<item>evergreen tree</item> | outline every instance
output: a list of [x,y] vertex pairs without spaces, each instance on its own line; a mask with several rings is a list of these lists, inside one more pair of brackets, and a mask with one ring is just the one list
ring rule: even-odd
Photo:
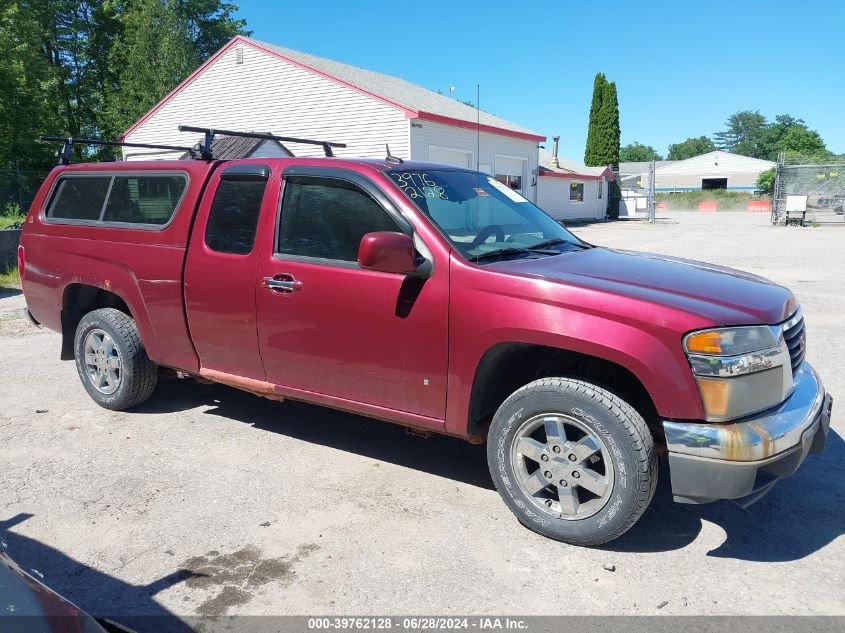
[[615,168],[618,167],[619,160],[621,132],[619,120],[619,112],[616,86],[615,82],[610,82],[605,85],[605,93],[602,102],[602,124],[605,131],[604,134],[605,142],[603,155],[598,156],[599,165],[611,165]]
[[584,162],[589,166],[617,165],[619,161],[620,143],[620,134],[618,104],[615,82],[608,82],[604,74],[599,73],[595,76]]
[[726,122],[726,130],[714,134],[717,147],[722,150],[755,158],[767,158],[766,149],[762,141],[766,130],[766,122],[765,117],[756,111],[740,111],[731,115]]
[[601,143],[600,120],[600,114],[606,81],[606,76],[602,73],[597,73],[594,80],[594,86],[589,116],[588,129],[584,160],[585,165],[596,165],[596,159]]
[[107,105],[106,122],[110,136],[117,136],[164,97],[217,50],[237,34],[245,34],[245,22],[231,17],[236,6],[221,0],[124,0],[121,31],[116,37],[109,56],[109,65],[115,69],[116,81],[112,89],[106,93]]

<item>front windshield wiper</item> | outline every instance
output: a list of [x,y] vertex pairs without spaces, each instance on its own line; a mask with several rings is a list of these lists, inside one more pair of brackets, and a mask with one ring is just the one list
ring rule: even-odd
[[474,262],[501,257],[505,257],[511,255],[523,254],[531,252],[528,248],[523,248],[507,247],[509,248],[502,248],[480,254],[469,258],[469,261]]
[[469,258],[469,261],[474,262],[482,261],[483,260],[529,253],[537,253],[545,255],[559,255],[559,251],[555,251],[533,248],[535,247],[507,247],[483,253]]
[[560,238],[553,238],[525,248],[531,250],[546,249],[563,244],[567,244],[585,249],[591,247],[585,244]]

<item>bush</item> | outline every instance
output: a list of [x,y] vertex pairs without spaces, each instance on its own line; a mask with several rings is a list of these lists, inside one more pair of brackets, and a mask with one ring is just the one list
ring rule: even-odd
[[25,221],[26,217],[25,215],[10,215],[8,216],[0,215],[0,230],[1,230],[18,223],[22,224]]
[[655,196],[656,202],[665,201],[667,210],[696,210],[700,201],[718,201],[720,210],[737,209],[745,210],[746,204],[749,200],[769,199],[743,192],[715,189],[713,190],[699,190],[674,193],[657,192]]

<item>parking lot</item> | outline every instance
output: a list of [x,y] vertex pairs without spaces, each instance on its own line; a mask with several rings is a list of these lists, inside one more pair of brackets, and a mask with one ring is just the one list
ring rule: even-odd
[[30,326],[22,317],[23,295],[6,292],[0,300],[0,538],[22,567],[39,571],[46,583],[92,613],[119,617],[132,615],[497,613],[520,614],[845,614],[845,419],[841,413],[845,400],[845,228],[771,227],[766,214],[689,212],[663,215],[656,224],[621,222],[575,227],[575,233],[594,244],[695,258],[748,270],[791,287],[803,306],[808,332],[808,356],[837,400],[826,454],[810,457],[800,471],[747,511],[725,501],[704,507],[672,504],[662,463],[660,487],[647,515],[626,536],[599,549],[578,548],[547,540],[520,526],[498,497],[487,473],[484,448],[446,437],[416,438],[395,426],[294,402],[276,403],[224,387],[164,379],[152,401],[133,412],[110,412],[95,406],[80,384],[73,363],[58,361],[60,335]]

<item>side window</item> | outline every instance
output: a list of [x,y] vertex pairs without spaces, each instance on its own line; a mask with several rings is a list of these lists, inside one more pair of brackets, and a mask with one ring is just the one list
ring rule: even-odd
[[216,252],[242,255],[250,253],[254,245],[258,221],[267,180],[226,180],[220,181],[213,200],[206,229],[205,240],[207,246]]
[[100,218],[109,188],[111,177],[74,177],[61,179],[46,214],[47,218],[58,219],[83,220],[96,221]]
[[367,233],[377,231],[400,231],[399,227],[383,208],[368,194],[353,184],[338,180],[310,177],[289,177],[286,181],[279,229],[277,253],[356,262],[361,238]]
[[187,178],[180,174],[152,174],[148,175],[69,176],[61,178],[46,215],[49,219],[164,226],[169,222],[176,210],[187,185]]
[[168,176],[115,176],[102,220],[108,222],[163,225],[169,222],[175,211],[185,189],[186,181],[184,175]]

